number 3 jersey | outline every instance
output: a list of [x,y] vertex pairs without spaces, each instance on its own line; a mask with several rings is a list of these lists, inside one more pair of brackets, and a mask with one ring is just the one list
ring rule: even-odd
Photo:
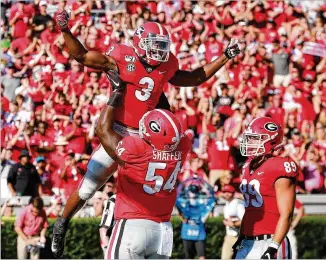
[[171,214],[176,200],[176,183],[178,175],[180,171],[191,146],[191,142],[187,136],[182,137],[176,150],[169,152],[161,152],[156,150],[141,138],[133,136],[129,136],[122,139],[116,149],[116,153],[120,159],[125,162],[125,166],[119,166],[118,171],[117,196],[114,214],[116,219],[147,219],[158,222],[163,222],[170,221]]
[[274,184],[280,178],[291,178],[296,179],[298,175],[298,168],[295,162],[288,157],[272,157],[268,159],[254,171],[251,171],[250,166],[250,161],[246,162],[242,171],[243,177],[240,188],[245,200],[245,214],[242,221],[241,230],[241,235],[254,236],[265,234],[274,234],[276,226],[280,216],[277,205],[276,194]]
[[[179,68],[178,61],[174,55],[170,53],[168,61],[162,63],[156,67],[147,67],[147,70],[139,59],[132,47],[121,44],[115,44],[111,46],[106,54],[114,59],[118,67],[120,77],[122,81],[126,83],[126,88],[121,106],[118,107],[116,113],[116,120],[127,126],[138,128],[139,121],[146,112],[154,109],[157,105],[161,94],[162,94],[164,85],[171,79]],[[115,82],[111,80],[111,84],[114,84]]]

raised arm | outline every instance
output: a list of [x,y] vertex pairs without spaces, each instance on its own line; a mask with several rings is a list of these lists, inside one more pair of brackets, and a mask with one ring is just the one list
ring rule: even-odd
[[113,160],[115,160],[121,165],[125,164],[116,156],[116,148],[122,137],[113,130],[113,125],[115,121],[115,115],[114,117],[116,107],[120,105],[122,98],[125,85],[120,78],[116,71],[111,71],[110,79],[119,84],[111,84],[113,88],[113,92],[106,106],[102,111],[98,120],[96,128],[96,133],[103,147]]
[[57,16],[57,22],[61,30],[67,47],[70,55],[77,61],[82,64],[86,66],[94,69],[106,71],[111,70],[117,70],[117,66],[113,58],[105,55],[100,52],[96,51],[88,51],[80,42],[77,38],[73,36],[73,35],[68,27],[69,14],[65,10]]
[[232,38],[223,55],[211,62],[203,66],[192,71],[188,71],[178,70],[174,76],[170,79],[169,83],[170,83],[176,86],[196,86],[200,85],[206,81],[210,78],[222,67],[223,67],[228,60],[233,58],[240,53],[240,49],[238,41]]

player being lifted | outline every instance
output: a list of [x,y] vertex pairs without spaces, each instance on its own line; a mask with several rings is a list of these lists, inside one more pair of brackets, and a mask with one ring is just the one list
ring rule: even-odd
[[260,117],[253,120],[246,128],[240,139],[240,151],[243,156],[249,157],[249,161],[243,166],[243,178],[240,189],[245,199],[245,213],[242,222],[240,236],[234,247],[236,255],[236,259],[273,259],[277,258],[284,259],[291,259],[291,249],[289,241],[286,235],[291,224],[292,217],[296,195],[295,189],[298,172],[298,167],[294,161],[288,157],[278,157],[273,156],[273,152],[281,148],[283,136],[283,131],[281,127],[274,119],[266,117]]
[[[169,108],[166,98],[163,93],[163,86],[168,82],[176,86],[198,86],[213,76],[228,60],[233,58],[240,53],[239,43],[232,38],[223,55],[217,59],[193,71],[183,71],[178,69],[178,61],[170,51],[170,39],[167,31],[160,23],[149,22],[139,27],[134,34],[132,46],[120,44],[113,44],[105,55],[97,51],[88,51],[83,46],[72,34],[68,27],[69,14],[64,11],[57,16],[57,23],[60,27],[70,54],[76,60],[87,67],[104,71],[107,75],[112,85],[118,89],[121,84],[126,84],[126,88],[123,94],[122,103],[115,112],[115,119],[114,130],[122,136],[138,135],[138,122],[145,113],[157,107],[160,99],[160,107]],[[93,195],[105,182],[116,168],[114,161],[105,151],[101,145],[93,154],[88,164],[87,171],[78,189],[71,194],[66,204],[62,217],[56,221],[53,232],[52,251],[56,257],[60,257],[64,249],[64,239],[68,226],[69,221],[73,216]],[[116,99],[122,94],[118,92],[111,95],[108,104],[117,104]]]

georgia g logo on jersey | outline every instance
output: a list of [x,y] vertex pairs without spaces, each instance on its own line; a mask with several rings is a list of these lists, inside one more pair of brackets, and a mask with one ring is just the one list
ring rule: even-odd
[[278,130],[278,126],[276,124],[269,122],[270,123],[266,123],[264,126],[265,129],[272,132],[276,132]]
[[159,133],[161,129],[160,125],[156,122],[154,121],[150,121],[149,124],[150,129],[154,132],[157,133]]

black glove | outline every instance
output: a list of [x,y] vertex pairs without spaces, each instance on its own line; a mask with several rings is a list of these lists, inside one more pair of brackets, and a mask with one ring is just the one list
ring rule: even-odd
[[225,56],[229,59],[231,59],[238,55],[241,51],[240,49],[238,40],[237,40],[233,38],[232,38],[225,51],[224,52]]
[[121,80],[120,76],[117,71],[113,70],[111,70],[107,72],[111,85],[112,89],[112,94],[109,99],[107,103],[107,105],[109,105],[116,108],[120,103],[122,99],[126,84]]
[[273,247],[268,247],[267,249],[261,257],[261,259],[276,259],[277,257],[277,251],[279,250]]

